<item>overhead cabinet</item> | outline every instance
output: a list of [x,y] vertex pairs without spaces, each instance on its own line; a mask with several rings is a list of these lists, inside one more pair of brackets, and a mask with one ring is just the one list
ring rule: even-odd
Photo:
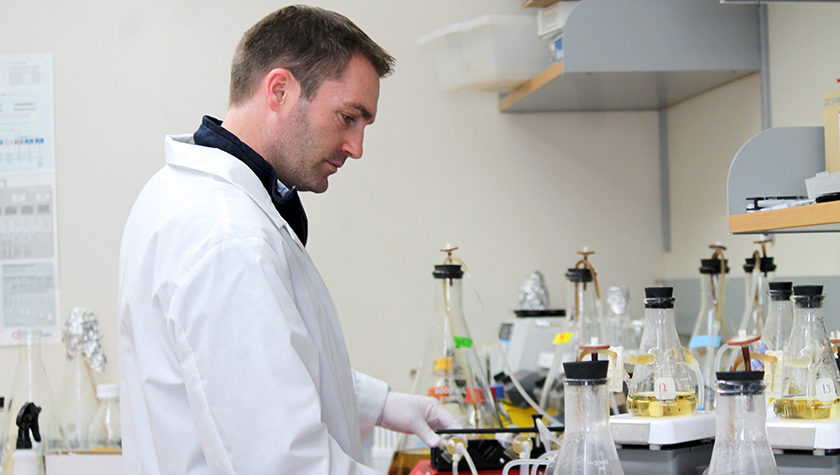
[[625,110],[648,110],[666,107],[759,70],[760,66],[758,6],[754,5],[722,5],[716,0],[583,0],[570,15],[563,29],[564,58],[508,94],[501,97],[499,109],[506,112]]

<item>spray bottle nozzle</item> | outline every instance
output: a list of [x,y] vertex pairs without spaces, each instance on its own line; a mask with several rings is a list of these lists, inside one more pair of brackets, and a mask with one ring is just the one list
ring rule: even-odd
[[32,449],[32,442],[29,435],[30,431],[36,442],[41,442],[41,438],[38,420],[38,416],[42,409],[31,402],[26,402],[18,413],[16,420],[16,424],[18,427],[18,435],[16,445],[16,449]]

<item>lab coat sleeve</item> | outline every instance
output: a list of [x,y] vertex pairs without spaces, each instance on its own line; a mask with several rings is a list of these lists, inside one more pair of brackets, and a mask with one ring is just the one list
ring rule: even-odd
[[354,383],[359,414],[359,423],[362,440],[366,439],[380,418],[389,389],[389,386],[385,382],[354,370]]
[[319,390],[318,352],[295,305],[286,259],[260,238],[238,238],[218,243],[200,259],[177,285],[167,316],[168,332],[182,370],[191,413],[210,472],[222,474],[292,473],[365,474],[377,472],[356,461],[339,446],[322,421],[321,405],[332,401],[322,401]]

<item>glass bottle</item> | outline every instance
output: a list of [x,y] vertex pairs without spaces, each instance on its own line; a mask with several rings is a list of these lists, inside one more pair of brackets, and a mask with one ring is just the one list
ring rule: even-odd
[[608,290],[606,301],[607,303],[607,313],[603,330],[604,334],[604,343],[614,346],[620,346],[624,348],[632,348],[632,344],[628,338],[631,334],[631,322],[629,308],[629,288],[625,286],[612,286]]
[[574,334],[571,342],[573,348],[577,348],[580,344],[589,343],[594,337],[599,342],[604,342],[604,337],[597,311],[592,272],[587,268],[569,268],[566,273],[567,283],[566,297],[567,301],[567,314],[571,320]]
[[[692,372],[687,363],[679,339],[674,320],[674,300],[672,287],[650,287],[645,289],[645,324],[640,346],[640,362],[635,365],[633,375],[628,386],[627,409],[633,415],[651,417],[686,415],[692,414],[697,408],[698,402],[696,387],[692,382],[691,376]],[[645,360],[645,354],[651,355]]]
[[41,331],[36,329],[22,329],[17,332],[19,355],[19,360],[5,415],[5,421],[2,428],[2,449],[4,473],[9,474],[13,473],[12,453],[15,449],[17,434],[16,417],[25,403],[32,402],[42,408],[39,418],[39,425],[42,442],[33,441],[33,449],[39,456],[67,448],[55,416],[56,408],[47,376],[41,357]]
[[92,451],[114,451],[121,450],[121,436],[120,415],[119,388],[117,384],[98,384],[96,390],[96,394],[99,399],[99,404],[91,420],[87,431],[89,436],[89,446]]
[[59,416],[60,426],[70,449],[87,449],[88,426],[97,406],[93,385],[90,375],[88,366],[81,354],[71,354],[69,352],[62,387],[61,410]]
[[701,259],[701,266],[699,270],[701,276],[700,280],[701,288],[700,293],[701,301],[700,308],[693,332],[689,344],[690,350],[698,362],[701,370],[705,387],[704,404],[701,409],[713,409],[715,393],[714,382],[714,374],[717,369],[713,367],[717,349],[721,343],[721,337],[726,335],[725,328],[721,328],[722,318],[718,310],[723,308],[723,282],[729,270],[726,259],[710,258],[712,259]]
[[791,331],[793,323],[793,304],[791,300],[792,290],[792,282],[769,282],[769,303],[766,323],[761,338],[762,342],[766,345],[767,350],[776,351],[784,350],[784,347],[791,335]]
[[752,371],[748,372],[717,372],[716,436],[707,475],[773,475],[779,473],[766,434],[766,405],[764,395],[765,384],[763,372]]
[[[435,265],[433,276],[436,282],[436,309],[423,361],[415,380],[414,393],[437,398],[455,417],[464,428],[500,428],[501,424],[489,386],[484,366],[478,356],[463,310],[462,278],[464,273],[460,264]],[[415,435],[401,435],[397,442],[389,471],[390,475],[407,475],[419,461],[429,458],[430,449]]]
[[824,298],[822,285],[801,285],[793,288],[794,316],[790,338],[784,349],[784,374],[782,386],[782,397],[774,400],[774,410],[778,416],[790,419],[821,419],[840,416],[840,402],[837,398],[840,387],[840,374],[830,344],[824,322],[822,303]]
[[609,427],[608,391],[607,382],[608,360],[563,363],[565,371],[565,428],[562,446],[554,470],[554,475],[620,475],[624,474]]

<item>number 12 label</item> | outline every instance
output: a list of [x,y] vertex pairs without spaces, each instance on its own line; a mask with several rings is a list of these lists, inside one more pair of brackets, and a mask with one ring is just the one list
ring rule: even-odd
[[654,393],[657,400],[674,400],[676,397],[676,391],[674,379],[670,377],[664,377],[660,378],[656,378],[654,382]]

